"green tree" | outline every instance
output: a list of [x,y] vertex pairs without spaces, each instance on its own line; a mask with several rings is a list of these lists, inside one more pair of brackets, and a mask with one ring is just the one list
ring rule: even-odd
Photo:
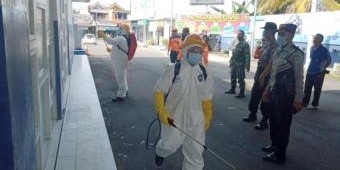
[[[251,14],[252,16],[253,12],[249,12],[248,10],[249,6],[254,4],[255,0],[251,0],[253,1],[246,3],[244,0],[241,4],[234,1],[232,1],[232,13],[235,14]],[[226,11],[222,9],[220,9],[214,6],[210,6],[213,10],[217,12],[222,14],[226,14]]]
[[226,14],[226,11],[222,9],[220,9],[214,6],[210,6],[210,8],[211,8],[215,11],[221,14]]
[[233,13],[240,14],[248,14],[252,15],[253,13],[254,12],[249,12],[248,9],[250,5],[253,5],[255,0],[253,0],[247,3],[244,1],[240,4],[234,1],[232,1],[232,9]]
[[[259,0],[258,11],[259,14],[274,14],[295,13],[301,13],[310,12],[311,10],[311,6],[312,0],[284,0],[286,1],[280,0]],[[337,1],[340,1],[340,0],[317,0],[319,1],[318,6],[318,11],[320,11],[324,10],[329,11],[340,10],[340,3]]]

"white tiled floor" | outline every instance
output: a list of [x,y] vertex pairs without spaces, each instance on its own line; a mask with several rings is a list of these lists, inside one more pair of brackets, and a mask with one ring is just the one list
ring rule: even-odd
[[69,93],[66,106],[66,111],[64,119],[64,123],[62,129],[62,134],[57,163],[57,170],[116,170],[116,166],[113,155],[103,117],[89,63],[87,56],[83,55],[76,55],[74,58]]

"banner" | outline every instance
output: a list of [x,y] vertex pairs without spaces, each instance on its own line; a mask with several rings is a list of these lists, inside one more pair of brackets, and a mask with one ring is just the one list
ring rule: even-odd
[[203,32],[201,31],[206,29],[209,34],[224,34],[222,33],[231,34],[237,34],[238,29],[239,30],[243,30],[248,33],[249,23],[249,15],[247,14],[222,14],[218,15],[209,14],[205,15],[184,15],[180,17],[180,19],[175,22],[175,26],[177,27],[179,31],[181,31],[183,27],[189,27],[191,33],[199,33]]

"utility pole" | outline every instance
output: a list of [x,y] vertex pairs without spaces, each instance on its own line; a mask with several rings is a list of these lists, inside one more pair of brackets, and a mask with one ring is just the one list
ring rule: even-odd
[[[252,33],[253,31],[252,35],[253,33],[252,38],[252,49],[251,47],[252,51],[253,51],[255,44],[255,37],[256,23],[257,8],[257,4],[258,0],[255,0],[255,2],[254,7],[255,5],[254,9],[253,22],[253,28]],[[252,52],[251,54],[253,54]]]
[[[305,54],[306,52],[306,58],[305,56],[306,60],[305,65],[304,64],[305,68],[308,67],[308,66],[310,62],[310,57],[307,57],[308,56],[310,56],[310,50],[309,50],[313,44],[313,35],[308,35],[308,39],[306,51]],[[312,0],[311,3],[311,14],[314,15],[312,14],[317,15],[315,14],[317,11],[317,1],[319,0]]]
[[205,13],[208,14],[208,4],[206,4],[206,9]]
[[130,13],[131,15],[132,5],[132,0],[130,0]]
[[173,27],[173,1],[175,0],[171,0],[171,12],[170,25],[169,34],[169,38],[171,35],[171,31]]

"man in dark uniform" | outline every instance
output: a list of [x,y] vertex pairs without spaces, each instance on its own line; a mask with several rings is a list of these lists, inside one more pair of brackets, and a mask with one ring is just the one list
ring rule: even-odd
[[231,89],[225,92],[225,94],[234,94],[237,92],[235,91],[237,79],[239,84],[240,91],[236,98],[243,98],[245,97],[244,93],[245,87],[245,79],[244,81],[245,75],[245,68],[249,73],[250,65],[250,47],[248,43],[244,40],[244,31],[239,29],[238,33],[237,38],[239,42],[236,45],[232,50],[232,56],[229,62],[230,63],[229,67],[231,68]]
[[297,26],[293,24],[281,24],[278,33],[277,41],[280,47],[273,56],[272,68],[271,70],[269,84],[264,93],[262,98],[263,102],[269,102],[268,106],[270,113],[269,121],[270,123],[270,131],[271,145],[262,148],[263,151],[271,153],[262,157],[264,161],[276,163],[284,163],[286,159],[286,149],[289,142],[290,128],[293,114],[302,110],[303,87],[303,69],[304,53],[292,42]]
[[[270,71],[272,62],[272,58],[274,53],[278,47],[278,45],[275,38],[275,34],[277,30],[277,25],[272,22],[266,22],[264,27],[261,27],[264,29],[262,34],[265,41],[261,48],[260,52],[260,56],[258,61],[257,68],[254,78],[254,83],[251,92],[251,97],[249,102],[248,109],[251,113],[247,117],[243,118],[243,121],[248,122],[252,122],[257,120],[256,114],[258,110],[258,106],[261,100],[264,91],[268,84],[270,75]],[[268,122],[268,113],[266,113],[265,105],[262,101],[260,107],[262,115],[262,120],[255,127],[255,129],[260,130],[267,129],[268,127],[267,120]]]

